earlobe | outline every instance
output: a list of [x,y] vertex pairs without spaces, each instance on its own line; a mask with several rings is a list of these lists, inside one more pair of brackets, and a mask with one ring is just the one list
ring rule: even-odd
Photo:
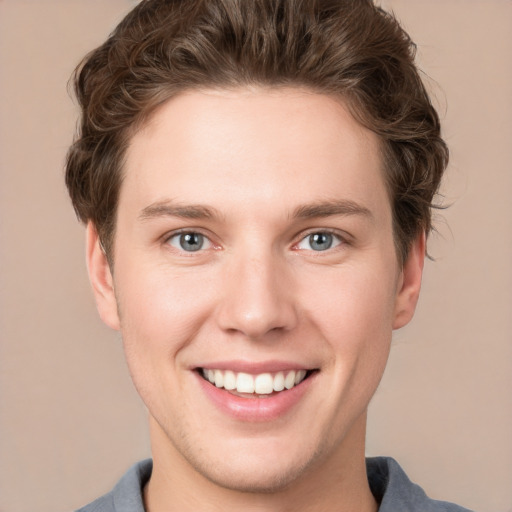
[[402,268],[395,304],[395,310],[393,324],[393,329],[398,329],[406,325],[413,317],[418,300],[421,286],[421,282],[424,264],[426,245],[426,237],[424,231],[412,244],[407,258]]
[[106,325],[116,330],[120,330],[120,325],[114,288],[112,273],[105,253],[101,245],[97,231],[93,223],[89,222],[87,226],[86,239],[86,255],[88,271],[95,298],[98,311],[101,318]]

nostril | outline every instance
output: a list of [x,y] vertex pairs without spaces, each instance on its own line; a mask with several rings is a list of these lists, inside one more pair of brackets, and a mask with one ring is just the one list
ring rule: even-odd
[[295,308],[296,295],[291,292],[293,284],[286,276],[286,272],[278,275],[274,259],[253,265],[251,258],[244,258],[242,254],[240,259],[234,264],[225,280],[229,284],[224,291],[224,295],[219,301],[217,307],[217,319],[220,327],[231,334],[240,333],[251,339],[258,340],[270,333],[275,334],[293,329],[299,320]]

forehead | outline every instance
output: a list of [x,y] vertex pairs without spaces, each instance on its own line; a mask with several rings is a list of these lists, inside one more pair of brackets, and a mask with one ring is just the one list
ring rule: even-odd
[[129,202],[131,207],[142,208],[156,201],[168,199],[227,205],[236,202],[237,197],[243,202],[259,202],[261,207],[272,204],[282,204],[295,200],[314,201],[336,199],[344,195],[348,198],[377,204],[385,193],[382,172],[382,159],[378,137],[357,122],[340,99],[302,89],[275,89],[243,88],[234,90],[206,90],[185,92],[173,98],[156,111],[143,128],[133,136],[127,152],[120,198],[120,208]]

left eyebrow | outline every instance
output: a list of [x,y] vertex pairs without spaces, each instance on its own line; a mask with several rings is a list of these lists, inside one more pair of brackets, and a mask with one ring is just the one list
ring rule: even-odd
[[295,209],[292,215],[293,218],[303,219],[307,219],[334,216],[340,215],[345,216],[359,215],[373,220],[373,215],[369,209],[351,200],[334,200],[332,201],[318,202],[302,205]]
[[161,217],[174,217],[190,219],[210,219],[220,217],[219,212],[213,208],[201,205],[184,205],[176,204],[171,201],[160,201],[152,204],[144,208],[140,213],[138,217],[141,220],[148,220]]

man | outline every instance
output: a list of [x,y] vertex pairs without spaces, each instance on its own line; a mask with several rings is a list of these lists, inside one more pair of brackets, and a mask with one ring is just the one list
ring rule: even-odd
[[87,262],[99,312],[106,325],[121,331],[130,374],[149,411],[153,459],[134,466],[113,491],[82,511],[259,510],[457,511],[461,507],[428,499],[391,458],[364,460],[366,410],[385,368],[392,332],[411,320],[419,294],[427,238],[431,225],[430,209],[448,159],[438,120],[415,68],[412,42],[394,19],[368,0],[180,0],[150,0],[141,2],[119,25],[106,43],[86,57],[76,74],[76,92],[83,111],[80,132],[69,153],[66,180],[77,215],[87,224]]

